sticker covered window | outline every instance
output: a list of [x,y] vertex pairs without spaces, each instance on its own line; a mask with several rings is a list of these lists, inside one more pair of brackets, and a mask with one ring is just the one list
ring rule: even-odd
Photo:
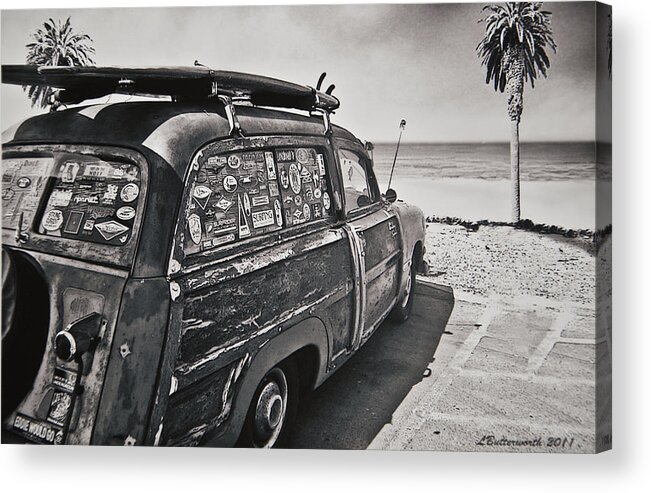
[[312,148],[286,149],[264,149],[226,153],[215,153],[205,152],[200,155],[197,176],[190,192],[191,198],[185,217],[184,247],[187,254],[205,251],[232,242],[279,230],[286,227],[330,215],[331,204],[325,181],[326,168],[323,154]]
[[109,161],[86,155],[62,155],[57,161],[54,171],[54,182],[37,226],[37,232],[47,235],[113,245],[125,245],[131,236],[138,207],[142,200],[141,194],[140,169],[135,164]]

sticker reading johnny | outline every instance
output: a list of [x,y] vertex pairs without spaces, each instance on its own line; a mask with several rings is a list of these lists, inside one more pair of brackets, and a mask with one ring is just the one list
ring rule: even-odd
[[222,197],[215,205],[221,210],[225,212],[227,212],[233,204],[233,202],[226,199],[226,198]]

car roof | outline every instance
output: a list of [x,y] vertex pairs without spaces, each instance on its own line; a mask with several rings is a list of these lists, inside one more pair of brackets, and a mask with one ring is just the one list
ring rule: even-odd
[[[140,101],[84,106],[46,113],[32,117],[6,130],[2,135],[3,145],[36,144],[74,144],[115,146],[132,148],[145,153],[154,152],[173,168],[181,179],[195,151],[210,141],[228,138],[230,127],[223,105],[217,102],[182,103],[167,101]],[[322,116],[310,116],[265,108],[237,105],[236,111],[244,136],[285,135],[321,136],[325,133]],[[336,125],[332,125],[334,137],[358,141],[352,133]]]

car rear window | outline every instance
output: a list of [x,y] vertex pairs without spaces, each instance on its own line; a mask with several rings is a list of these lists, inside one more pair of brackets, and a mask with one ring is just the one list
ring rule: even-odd
[[43,235],[113,245],[125,245],[131,236],[138,207],[142,202],[140,169],[136,164],[102,159],[91,155],[71,153],[56,153],[45,157],[13,157],[3,160],[3,227],[16,229],[21,212],[25,212],[25,216],[34,218],[33,227],[36,232]]
[[327,184],[324,151],[314,147],[282,147],[261,149],[239,152],[215,153],[204,151],[200,157],[196,181],[191,192],[192,200],[186,213],[185,251],[189,254],[207,250],[229,243],[331,216],[333,210]]

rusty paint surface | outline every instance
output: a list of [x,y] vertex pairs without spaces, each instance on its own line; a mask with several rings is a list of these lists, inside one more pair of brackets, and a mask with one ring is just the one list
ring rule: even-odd
[[158,380],[158,370],[166,336],[167,321],[169,316],[169,286],[164,278],[157,278],[145,280],[131,280],[125,285],[117,328],[110,350],[111,357],[102,391],[102,396],[92,443],[122,445],[128,437],[132,437],[137,445],[145,444],[148,437],[147,425],[154,402]]
[[[323,238],[324,246],[300,251],[301,253],[273,263],[261,269],[235,277],[231,272],[230,278],[211,277],[208,271],[201,277],[202,283],[211,278],[213,288],[204,288],[186,294],[182,337],[177,369],[181,372],[190,371],[205,355],[254,338],[268,327],[273,327],[290,320],[297,315],[307,316],[312,306],[320,311],[335,301],[347,295],[348,287],[347,281],[351,276],[351,263],[344,260],[349,256],[347,244],[340,235],[332,233],[338,239],[332,243]],[[254,262],[257,255],[247,260]],[[305,306],[309,310],[300,310]]]
[[[44,279],[50,287],[50,324],[44,357],[32,389],[16,411],[34,418],[44,419],[52,392],[52,383],[55,364],[76,372],[80,370],[76,363],[64,363],[55,357],[54,348],[54,335],[67,324],[99,308],[107,323],[92,358],[85,358],[81,381],[84,391],[76,401],[71,427],[66,443],[71,444],[89,444],[94,426],[114,333],[121,295],[127,276],[127,272],[115,269],[98,268],[94,265],[78,261],[69,261],[65,264],[61,263],[59,258],[45,254],[31,252],[32,257],[39,263]],[[15,412],[2,424],[11,429]]]

